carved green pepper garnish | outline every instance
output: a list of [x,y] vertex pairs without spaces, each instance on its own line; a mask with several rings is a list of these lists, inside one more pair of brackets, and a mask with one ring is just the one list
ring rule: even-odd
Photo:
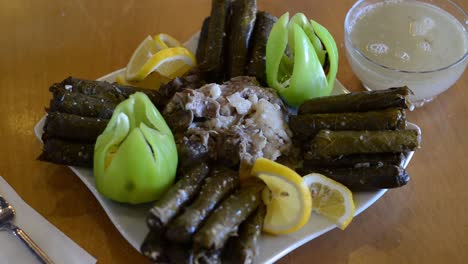
[[105,130],[98,138],[95,146],[94,161],[94,173],[97,190],[105,197],[120,202],[135,204],[157,200],[164,191],[173,183],[176,173],[178,159],[176,145],[172,134],[163,117],[145,94],[139,92],[132,95],[117,106]]
[[[312,98],[330,95],[333,88],[337,72],[338,64],[338,50],[335,42],[332,36],[323,26],[312,20],[309,21],[304,14],[298,13],[289,20],[289,13],[285,13],[274,25],[268,39],[266,50],[266,67],[267,81],[269,86],[277,90],[281,97],[291,106],[297,107],[306,101]],[[329,73],[326,73],[326,67]]]

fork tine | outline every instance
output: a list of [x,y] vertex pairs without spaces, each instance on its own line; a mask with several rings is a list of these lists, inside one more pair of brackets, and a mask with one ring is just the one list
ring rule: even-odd
[[14,219],[15,213],[14,209],[1,195],[0,197],[0,226],[5,224]]
[[4,198],[0,195],[0,208],[3,208],[8,206],[9,205]]

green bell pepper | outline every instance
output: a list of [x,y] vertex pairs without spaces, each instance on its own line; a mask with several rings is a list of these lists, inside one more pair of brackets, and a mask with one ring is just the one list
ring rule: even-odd
[[[266,67],[267,81],[269,86],[277,90],[279,94],[290,106],[297,107],[307,100],[312,98],[330,95],[332,91],[338,68],[338,50],[335,41],[329,32],[322,26],[313,20],[309,21],[305,15],[301,13],[296,14],[289,21],[289,13],[284,13],[275,24],[272,29],[267,42],[266,53]],[[324,68],[328,68],[327,75]],[[286,52],[289,47],[289,53]]]
[[148,202],[157,200],[161,195],[173,182],[175,178],[178,160],[176,145],[171,131],[160,113],[145,94],[137,92],[117,106],[105,130],[98,138],[95,146],[94,157],[94,175],[97,190],[104,196],[115,201],[133,204]]

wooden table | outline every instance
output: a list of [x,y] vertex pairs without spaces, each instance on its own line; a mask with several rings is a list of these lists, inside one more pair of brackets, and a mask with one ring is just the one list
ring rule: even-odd
[[[112,224],[96,200],[76,176],[67,167],[36,161],[42,147],[33,132],[33,127],[42,116],[50,98],[48,87],[70,75],[83,78],[94,79],[125,66],[135,48],[147,35],[167,32],[181,40],[185,40],[199,29],[202,21],[210,12],[210,0],[185,1],[127,0],[80,0],[66,1],[0,0],[0,140],[0,173],[30,205],[102,263],[146,263],[146,259],[130,246]],[[468,190],[468,138],[465,134],[468,130],[468,93],[464,90],[468,83],[468,75],[464,74],[456,85],[428,105],[409,114],[409,120],[419,125],[423,132],[423,146],[415,155],[409,169],[412,179],[408,186],[389,192],[374,205],[355,219],[345,232],[336,229],[310,242],[283,258],[280,263],[462,263],[468,259]],[[362,90],[361,84],[352,72],[346,58],[343,42],[343,24],[346,12],[354,2],[350,0],[268,1],[259,1],[259,7],[278,16],[287,11],[293,13],[302,12],[326,26],[335,37],[341,57],[338,77],[345,86],[352,90]],[[467,10],[468,1],[457,0]]]

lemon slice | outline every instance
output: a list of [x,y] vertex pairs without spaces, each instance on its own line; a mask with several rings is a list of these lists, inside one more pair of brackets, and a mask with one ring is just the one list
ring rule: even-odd
[[115,80],[116,83],[120,85],[131,85],[129,81],[127,81],[124,75],[118,75]]
[[161,85],[168,83],[171,80],[155,72],[153,72],[144,79],[141,81],[128,81],[123,74],[117,76],[115,81],[120,85],[131,86],[150,89],[157,90],[159,89]]
[[323,175],[316,173],[312,173],[302,177],[308,187],[314,200],[314,205],[313,210],[329,219],[338,225],[339,228],[343,230],[349,225],[354,216],[355,210],[355,205],[353,199],[352,192],[345,186]]
[[157,35],[153,38],[153,39],[158,47],[159,48],[162,50],[162,49],[174,47],[181,47],[182,45],[178,40],[167,34],[162,33]]
[[196,61],[194,55],[184,47],[165,48],[161,50],[154,40],[150,37],[147,37],[134,52],[127,66],[126,73],[126,79],[130,81],[140,81],[147,77],[152,72],[156,71],[165,77],[172,79],[182,75],[195,65]]
[[161,75],[171,79],[181,76],[189,70],[196,65],[196,60],[193,54],[185,48],[181,47],[175,47],[162,50],[155,55],[144,67],[148,66],[148,71],[156,71],[161,74]]
[[299,174],[287,167],[268,159],[260,158],[255,162],[251,173],[264,181],[267,186],[263,193],[263,199],[267,207],[267,212],[265,217],[263,231],[273,234],[286,234],[294,232],[303,227],[308,221],[310,217],[312,209],[312,200],[310,192],[307,186]]
[[[152,58],[157,52],[161,50],[153,39],[149,36],[143,40],[134,52],[127,66],[126,71],[126,79],[136,79],[135,77],[148,60]],[[143,76],[140,80],[144,78]]]

